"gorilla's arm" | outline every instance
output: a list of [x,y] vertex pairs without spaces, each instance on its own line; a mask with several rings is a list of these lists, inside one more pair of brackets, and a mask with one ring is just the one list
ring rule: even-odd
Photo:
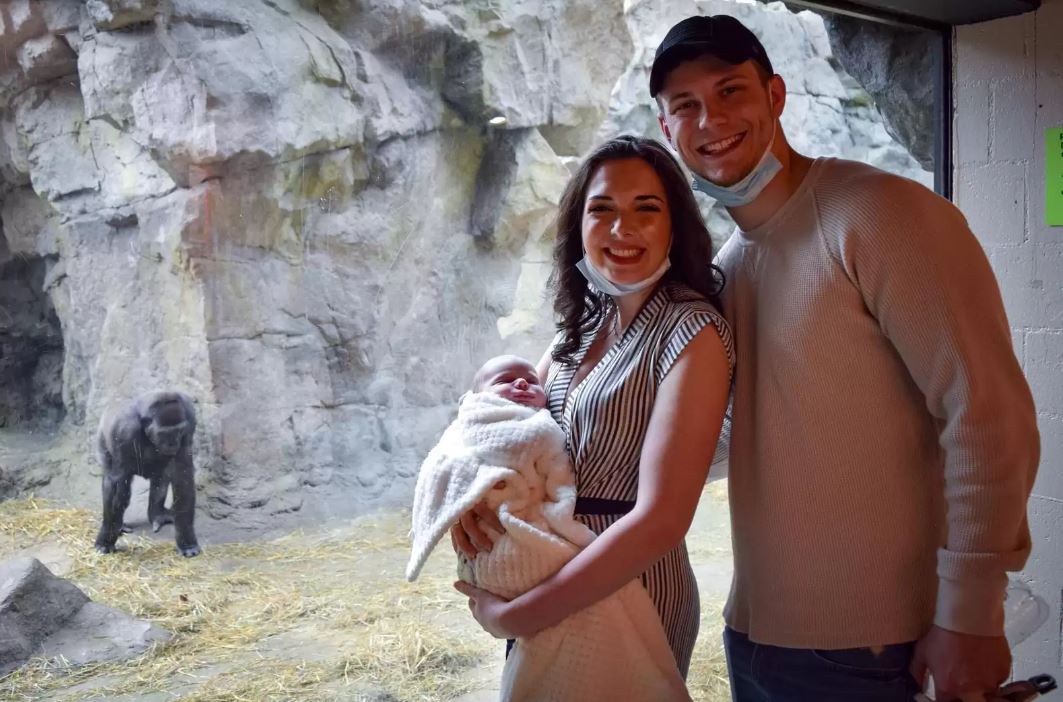
[[194,529],[194,518],[196,495],[194,476],[194,467],[191,451],[191,432],[187,444],[182,447],[173,463],[173,474],[171,480],[173,495],[173,515],[177,548],[181,555],[188,557],[198,555],[200,551]]
[[98,452],[102,470],[102,490],[103,516],[94,547],[102,553],[114,552],[116,542],[123,529],[123,518],[130,499],[132,478],[138,467],[141,456],[138,444],[140,429],[139,419],[127,412],[122,412],[101,425],[97,442]]

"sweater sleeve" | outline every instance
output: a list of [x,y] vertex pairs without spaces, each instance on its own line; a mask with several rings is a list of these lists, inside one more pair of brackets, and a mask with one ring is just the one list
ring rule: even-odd
[[982,249],[956,206],[912,181],[884,174],[861,183],[850,183],[842,217],[820,217],[825,244],[860,291],[868,309],[901,358],[925,398],[926,408],[939,421],[939,442],[943,450],[947,535],[937,557],[938,591],[934,624],[954,632],[994,636],[1003,633],[1003,602],[1008,572],[1021,569],[1032,549],[1025,509],[1039,462],[1039,441],[1032,395],[1013,351],[1009,327],[997,283]]

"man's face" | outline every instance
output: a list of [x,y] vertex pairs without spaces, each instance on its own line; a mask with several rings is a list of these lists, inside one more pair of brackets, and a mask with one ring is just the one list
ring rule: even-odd
[[668,74],[658,96],[662,110],[658,120],[666,137],[690,169],[715,184],[724,186],[733,185],[750,173],[760,160],[772,139],[774,124],[782,110],[785,99],[785,85],[780,77],[774,75],[765,83],[753,60],[734,65],[707,55],[680,64]]

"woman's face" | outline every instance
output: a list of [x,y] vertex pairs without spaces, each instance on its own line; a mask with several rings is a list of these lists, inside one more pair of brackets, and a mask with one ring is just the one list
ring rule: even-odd
[[589,261],[613,283],[626,284],[636,283],[651,276],[668,255],[671,233],[671,218],[663,184],[652,166],[640,158],[607,160],[596,169],[588,185],[582,213],[582,244]]

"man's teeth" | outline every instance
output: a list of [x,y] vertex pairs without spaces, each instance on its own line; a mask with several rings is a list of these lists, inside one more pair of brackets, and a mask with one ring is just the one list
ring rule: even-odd
[[742,135],[740,134],[715,142],[714,142],[701,147],[709,153],[715,153],[730,147],[736,143],[741,139]]
[[611,255],[622,258],[632,258],[638,255],[642,250],[635,248],[624,249],[610,248],[608,250]]

